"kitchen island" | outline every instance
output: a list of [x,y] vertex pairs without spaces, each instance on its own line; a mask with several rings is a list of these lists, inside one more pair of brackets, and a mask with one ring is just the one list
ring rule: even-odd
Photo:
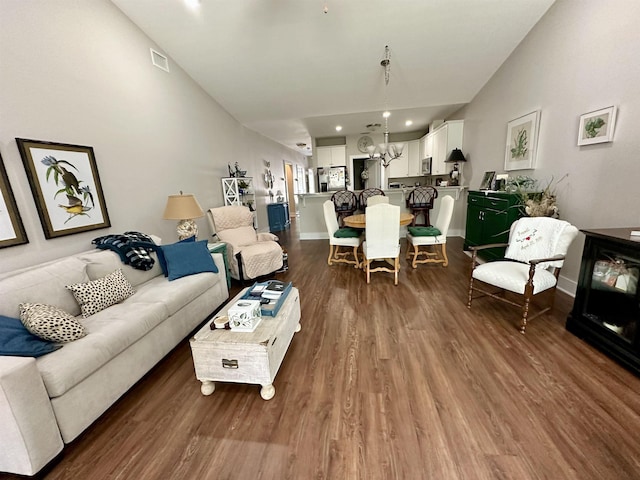
[[[331,198],[334,192],[324,192],[318,193],[298,194],[299,224],[300,240],[329,239],[324,219],[323,208],[323,203]],[[448,236],[464,236],[466,208],[466,196],[465,191],[467,187],[454,186],[450,187],[437,187],[438,195],[434,202],[434,207],[430,216],[432,222],[436,219],[440,204],[440,199],[446,195],[452,196],[455,201],[454,212]],[[384,190],[385,196],[389,197],[390,204],[401,206],[401,212],[411,212],[406,206],[406,196],[411,192],[412,188]],[[401,227],[401,237],[406,235],[406,227]],[[356,191],[356,196],[360,193]]]

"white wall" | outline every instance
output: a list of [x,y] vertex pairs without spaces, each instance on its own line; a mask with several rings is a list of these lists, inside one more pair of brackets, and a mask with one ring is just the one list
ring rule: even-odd
[[[149,47],[159,48],[111,3],[105,0],[1,0],[0,5],[0,150],[30,243],[0,250],[0,272],[6,271],[91,248],[91,240],[98,236],[132,230],[158,234],[168,241],[176,241],[175,222],[161,219],[167,196],[180,191],[195,194],[203,208],[222,205],[220,177],[227,176],[227,163],[239,162],[241,167],[256,177],[258,222],[261,229],[268,229],[266,210],[267,192],[261,179],[267,160],[276,179],[274,190],[284,188],[284,161],[307,166],[305,157],[242,126],[208,95],[170,59],[171,74],[151,65]],[[14,137],[93,146],[112,227],[48,240],[44,236]],[[198,219],[202,239],[210,234],[206,219]]]
[[[463,150],[468,160],[465,166],[465,177],[470,180],[471,189],[478,188],[484,171],[503,172],[507,122],[537,109],[542,110],[536,169],[511,173],[527,174],[544,181],[570,174],[558,187],[558,200],[561,217],[581,228],[636,227],[640,225],[640,162],[638,158],[640,143],[636,121],[640,116],[640,35],[638,31],[640,4],[637,0],[558,0],[467,107],[456,113],[455,118],[465,118],[464,145]],[[612,105],[619,107],[613,143],[577,147],[579,115]],[[582,234],[570,250],[559,286],[573,294],[578,276],[583,240]]]

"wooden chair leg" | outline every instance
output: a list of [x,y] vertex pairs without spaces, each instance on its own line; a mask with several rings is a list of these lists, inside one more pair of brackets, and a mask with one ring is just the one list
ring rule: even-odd
[[467,306],[470,310],[471,307],[473,295],[473,283],[474,281],[473,276],[470,276],[469,286],[468,293],[468,301]]
[[399,263],[399,256],[397,256],[396,258],[395,256],[394,268],[394,272],[395,276],[394,281],[394,285],[398,286],[398,281]]
[[415,270],[417,267],[417,261],[419,253],[419,247],[418,245],[414,245],[414,250],[413,257],[412,266]]
[[353,253],[355,262],[356,262],[354,267],[357,268],[360,266],[358,258],[358,246],[354,246],[353,249]]
[[441,244],[441,251],[443,259],[444,260],[443,267],[447,267],[448,265],[448,258],[446,252],[446,244]]
[[365,259],[366,265],[366,281],[368,285],[370,282],[370,266],[371,260],[367,259]]
[[328,265],[332,265],[332,260],[334,249],[334,247],[331,243],[330,245],[330,249],[328,259]]

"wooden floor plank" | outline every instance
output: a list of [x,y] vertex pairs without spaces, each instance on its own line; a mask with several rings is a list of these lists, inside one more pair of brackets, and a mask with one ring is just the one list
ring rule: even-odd
[[[440,480],[527,479],[640,479],[640,380],[618,364],[565,330],[564,323],[573,299],[559,292],[554,311],[531,322],[524,337],[517,331],[519,313],[510,306],[487,299],[476,299],[471,310],[465,308],[469,259],[462,251],[462,239],[448,239],[449,266],[421,265],[414,270],[403,258],[398,287],[393,285],[393,274],[374,273],[368,286],[362,271],[347,265],[327,266],[327,241],[298,241],[294,223],[292,229],[279,235],[288,252],[290,269],[277,278],[293,281],[300,291],[303,330],[296,334],[275,380],[276,396],[267,403],[259,397],[260,386],[218,383],[214,395],[202,396],[194,372],[188,340],[184,341],[71,445],[44,476],[49,479],[196,479],[436,479]],[[232,295],[241,288],[234,284]]]

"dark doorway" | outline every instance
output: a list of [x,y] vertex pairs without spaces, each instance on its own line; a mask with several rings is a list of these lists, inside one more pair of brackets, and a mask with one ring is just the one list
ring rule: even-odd
[[366,187],[364,182],[361,176],[362,173],[366,167],[366,162],[370,157],[364,157],[360,158],[353,158],[353,167],[354,183],[353,190],[364,190]]

